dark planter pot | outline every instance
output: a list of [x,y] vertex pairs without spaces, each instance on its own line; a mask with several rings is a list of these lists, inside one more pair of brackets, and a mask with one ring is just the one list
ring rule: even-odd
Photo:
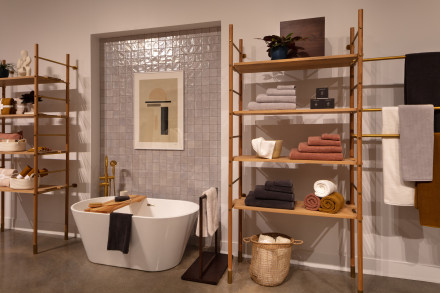
[[9,70],[7,69],[0,68],[0,78],[5,78],[9,77]]
[[287,59],[288,48],[287,46],[279,46],[270,49],[271,55],[271,60]]

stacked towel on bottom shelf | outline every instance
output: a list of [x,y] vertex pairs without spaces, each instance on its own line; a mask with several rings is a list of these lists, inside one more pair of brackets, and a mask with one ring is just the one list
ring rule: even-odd
[[296,85],[285,86],[287,85],[280,85],[275,88],[271,88],[267,89],[266,94],[261,94],[256,97],[256,102],[251,102],[247,105],[249,110],[291,110],[296,109]]
[[265,185],[257,185],[254,191],[250,191],[245,200],[245,204],[248,206],[252,206],[269,208],[284,209],[288,209],[293,210],[295,205],[293,189],[293,184],[289,181],[267,181]]
[[329,134],[325,133],[320,136],[315,136],[309,137],[307,142],[303,142],[299,143],[298,148],[293,148],[290,153],[290,160],[318,160],[339,161],[343,160],[342,148],[340,140],[340,136],[337,134]]

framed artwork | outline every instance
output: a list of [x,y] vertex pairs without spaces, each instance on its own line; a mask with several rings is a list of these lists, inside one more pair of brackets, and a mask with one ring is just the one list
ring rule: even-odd
[[184,150],[184,106],[183,95],[184,91],[183,86],[183,71],[174,71],[172,72],[134,73],[134,149],[141,149],[172,150]]

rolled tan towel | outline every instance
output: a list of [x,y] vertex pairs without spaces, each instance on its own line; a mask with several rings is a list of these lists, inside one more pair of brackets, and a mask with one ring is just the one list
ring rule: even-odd
[[25,165],[27,166],[22,170],[17,178],[20,179],[24,178],[32,169],[29,165]]
[[341,153],[312,153],[300,152],[295,148],[294,147],[291,151],[289,156],[291,160],[311,160],[332,161],[342,161],[343,159],[343,154]]
[[313,193],[309,193],[304,199],[304,205],[307,210],[318,211],[320,207],[321,203],[321,199]]
[[340,135],[338,134],[333,134],[325,133],[321,135],[321,138],[324,140],[329,140],[340,141]]
[[345,200],[343,196],[339,193],[335,192],[321,199],[321,206],[318,211],[334,214],[340,211],[345,205]]
[[309,145],[305,142],[300,142],[298,146],[298,151],[300,152],[319,153],[342,153],[342,147],[340,146],[311,146]]
[[312,136],[310,137],[309,137],[307,142],[309,146],[341,146],[341,142],[339,141],[333,140],[329,140],[323,139],[319,136]]

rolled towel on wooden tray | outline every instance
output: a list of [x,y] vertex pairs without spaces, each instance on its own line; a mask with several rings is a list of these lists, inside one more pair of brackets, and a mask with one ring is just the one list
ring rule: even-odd
[[314,211],[318,211],[320,207],[321,203],[321,199],[313,193],[309,193],[304,199],[304,203],[305,209]]
[[343,196],[339,193],[335,192],[321,199],[321,206],[319,210],[319,211],[334,214],[340,211],[345,205],[345,200]]

